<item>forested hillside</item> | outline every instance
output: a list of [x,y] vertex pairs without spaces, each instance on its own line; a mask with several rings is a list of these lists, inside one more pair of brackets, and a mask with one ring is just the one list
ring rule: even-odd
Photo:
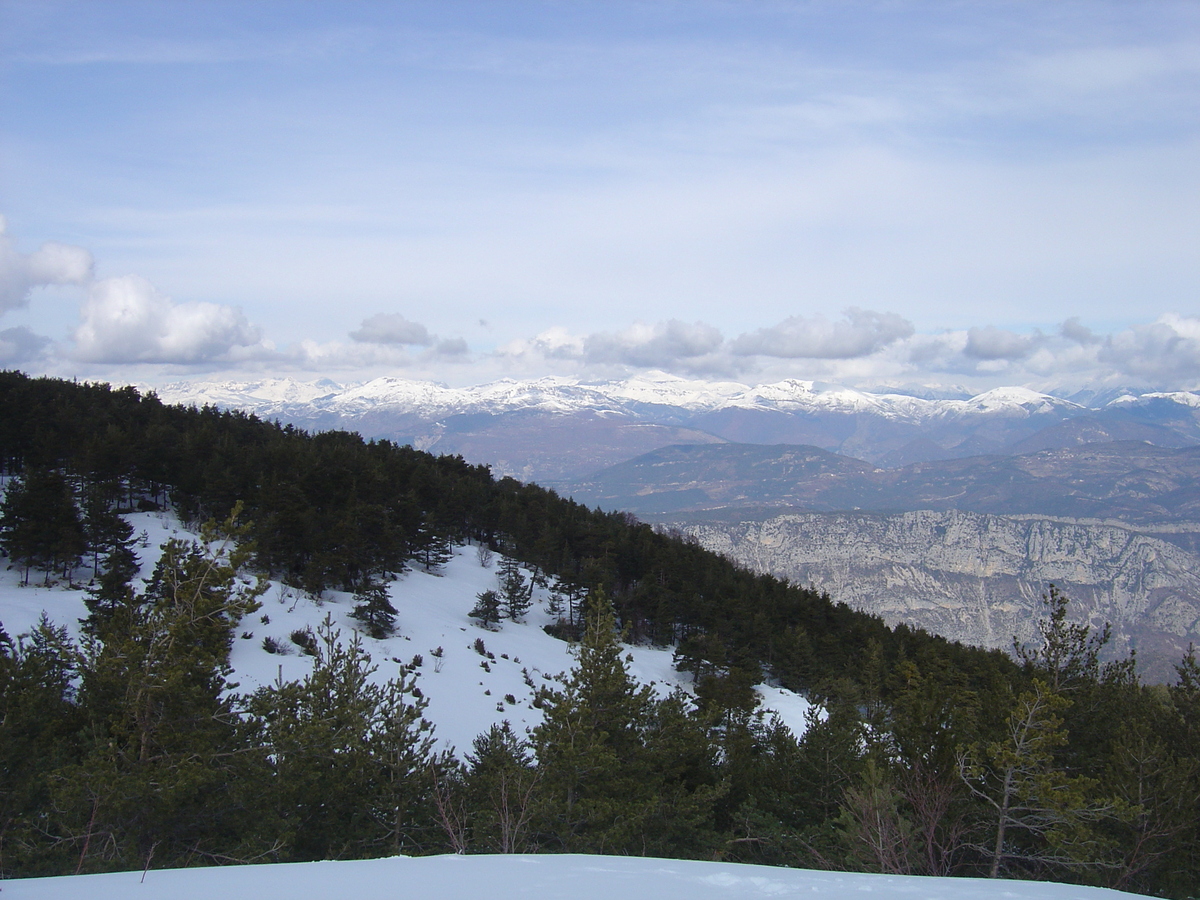
[[[1013,659],[883,623],[816,593],[757,574],[619,513],[602,513],[464,462],[342,432],[311,434],[238,413],[168,406],[135,391],[8,374],[0,374],[0,464],[9,483],[0,528],[4,552],[27,579],[93,579],[82,649],[49,624],[20,639],[0,632],[0,870],[7,876],[137,867],[368,856],[401,851],[578,851],[670,855],[907,873],[1009,875],[1075,880],[1183,897],[1200,885],[1200,669],[1189,657],[1171,687],[1142,687],[1128,661],[1100,667],[1096,655],[1103,638],[1064,621],[1065,599],[1050,591],[1042,643]],[[227,689],[225,661],[238,620],[257,605],[251,574],[271,575],[314,595],[333,587],[370,599],[389,574],[415,564],[434,568],[453,542],[499,550],[562,586],[566,610],[558,632],[583,640],[573,677],[542,697],[547,720],[529,736],[493,729],[463,761],[436,755],[423,735],[420,691],[402,671],[387,690],[364,690],[361,646],[329,636],[309,678],[240,696]],[[169,504],[191,522],[211,521],[205,543],[169,543],[150,584],[134,584],[121,511]],[[633,639],[677,646],[678,664],[696,675],[696,696],[657,700],[629,680],[613,637],[621,629]],[[754,715],[750,686],[765,676],[826,703],[828,714],[799,739]]]

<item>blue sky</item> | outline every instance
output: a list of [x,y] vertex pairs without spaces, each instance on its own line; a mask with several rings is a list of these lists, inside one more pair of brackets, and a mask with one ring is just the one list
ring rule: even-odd
[[65,375],[150,381],[271,375],[354,380],[389,374],[459,383],[547,374],[618,378],[645,369],[756,382],[796,376],[864,385],[907,384],[1200,387],[1200,4],[1155,2],[370,2],[0,2],[0,364]]

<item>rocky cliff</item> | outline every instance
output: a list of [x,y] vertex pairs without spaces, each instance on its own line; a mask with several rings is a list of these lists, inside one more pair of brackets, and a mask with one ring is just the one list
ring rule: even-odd
[[960,641],[1009,649],[1013,639],[1030,640],[1048,583],[1055,583],[1072,599],[1073,617],[1097,627],[1112,623],[1114,653],[1136,648],[1145,676],[1167,680],[1191,641],[1200,644],[1200,556],[1159,535],[1118,524],[1038,517],[999,516],[951,510],[882,514],[860,513],[788,513],[740,521],[671,523],[703,543],[755,570],[785,577],[796,583],[815,586],[855,608],[875,613],[890,623],[903,621]]

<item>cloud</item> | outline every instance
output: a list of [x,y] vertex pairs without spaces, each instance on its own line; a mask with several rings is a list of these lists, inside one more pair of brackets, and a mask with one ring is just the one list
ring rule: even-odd
[[355,342],[386,344],[429,346],[435,342],[425,326],[408,320],[403,315],[381,313],[364,319],[359,329],[348,334]]
[[90,252],[80,247],[49,241],[31,254],[22,254],[16,250],[6,232],[6,220],[0,215],[0,314],[26,305],[32,288],[49,285],[86,284],[92,279],[94,262]]
[[465,339],[460,337],[439,340],[434,347],[434,353],[440,356],[459,357],[467,355],[470,351]]
[[1008,330],[989,325],[969,328],[967,334],[967,343],[962,353],[969,358],[986,361],[1023,359],[1033,352],[1040,341],[1040,336],[1022,335]]
[[1102,339],[1094,334],[1091,330],[1082,324],[1079,317],[1071,317],[1064,321],[1060,327],[1060,335],[1064,338],[1084,346],[1099,343]]
[[532,338],[514,340],[497,349],[496,356],[504,358],[541,358],[555,360],[583,360],[585,337],[571,333],[565,328],[554,326],[539,333]]
[[896,341],[914,335],[912,323],[895,313],[883,313],[852,307],[844,311],[845,320],[831,322],[820,316],[809,318],[794,315],[772,327],[741,335],[732,342],[732,353],[743,356],[759,355],[784,358],[847,359],[867,356]]
[[559,326],[551,327],[529,339],[516,339],[497,349],[493,355],[495,359],[526,366],[539,366],[573,370],[585,375],[590,367],[611,376],[613,367],[676,370],[692,373],[713,371],[728,368],[728,359],[722,351],[726,342],[716,327],[701,322],[687,323],[676,319],[654,323],[637,322],[623,330],[579,335]]
[[701,322],[688,323],[673,319],[652,324],[638,323],[622,331],[614,333],[604,332],[589,335],[582,341],[582,355],[586,362],[598,364],[618,364],[638,367],[665,368],[712,354],[720,348],[724,341],[723,337],[715,327]]
[[204,302],[176,303],[161,294],[145,279],[131,275],[105,279],[94,283],[82,308],[82,322],[74,333],[76,358],[86,362],[109,363],[161,363],[190,364],[206,362],[226,357],[233,351],[258,345],[260,338],[259,330],[248,322],[241,311],[229,306]]
[[51,339],[36,334],[23,326],[0,331],[0,364],[7,365],[14,365],[30,362],[41,357]]
[[1150,324],[1136,326],[1109,336],[1099,350],[1097,358],[1100,363],[1165,387],[1185,383],[1195,386],[1200,380],[1200,318],[1166,314]]

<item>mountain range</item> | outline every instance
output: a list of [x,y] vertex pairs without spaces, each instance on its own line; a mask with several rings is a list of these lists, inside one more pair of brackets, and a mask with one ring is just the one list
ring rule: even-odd
[[754,387],[734,382],[690,380],[657,372],[619,381],[591,382],[555,377],[524,381],[505,380],[464,388],[386,377],[355,385],[275,379],[254,382],[176,383],[156,389],[164,402],[236,408],[312,430],[344,429],[490,465],[497,474],[550,485],[581,480],[606,467],[667,445],[711,443],[802,444],[857,458],[882,467],[987,454],[1023,453],[1107,441],[1141,441],[1165,448],[1200,445],[1200,394],[1185,392],[1119,392],[1096,407],[1019,387],[998,388],[975,396],[915,396],[909,393],[872,392],[812,381],[788,380]]

